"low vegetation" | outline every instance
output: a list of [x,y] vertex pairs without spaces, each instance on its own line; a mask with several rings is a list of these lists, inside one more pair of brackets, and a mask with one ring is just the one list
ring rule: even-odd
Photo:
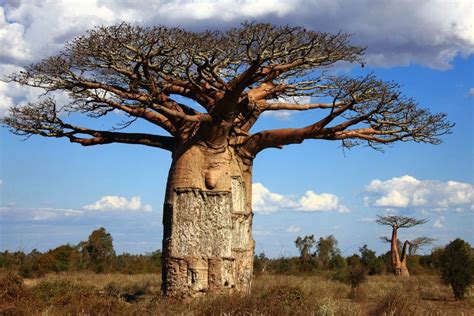
[[311,276],[273,275],[264,274],[254,278],[252,295],[243,296],[208,296],[189,301],[166,300],[160,297],[160,276],[155,274],[140,274],[136,275],[87,273],[83,272],[48,274],[38,279],[24,279],[11,271],[0,276],[0,315],[172,315],[176,314],[193,315],[471,315],[474,308],[474,297],[468,295],[464,301],[454,301],[449,285],[443,285],[437,276],[414,276],[403,280],[391,275],[381,276],[368,276],[366,281],[360,284],[354,289],[351,285],[335,281],[323,273]]
[[25,253],[21,251],[11,252],[6,251],[0,254],[0,269],[17,272],[21,276],[27,278],[39,277],[51,272],[68,272],[91,271],[99,273],[119,273],[130,274],[161,273],[161,251],[158,250],[153,252],[139,255],[124,253],[116,256],[113,246],[113,240],[111,235],[103,228],[99,228],[91,233],[87,241],[80,242],[78,245],[62,245],[56,248],[43,253],[35,249],[29,253]]
[[365,245],[359,248],[359,252],[346,258],[341,255],[334,236],[321,237],[317,240],[312,236],[298,237],[295,244],[300,251],[300,257],[269,259],[262,253],[255,257],[252,294],[227,296],[207,295],[191,301],[180,301],[161,298],[160,251],[139,255],[124,254],[116,255],[110,235],[102,228],[93,232],[87,240],[75,246],[64,245],[43,253],[35,250],[27,254],[20,252],[0,252],[0,315],[238,315],[472,315],[474,308],[474,294],[470,287],[472,283],[474,270],[473,250],[469,244],[458,239],[443,248],[435,248],[430,255],[409,255],[407,264],[412,274],[409,278],[397,278],[391,271],[390,252],[379,256]]
[[457,300],[463,300],[469,287],[474,282],[474,259],[473,250],[468,243],[458,238],[447,245],[441,254],[440,261],[441,273],[441,277],[444,283],[450,285]]

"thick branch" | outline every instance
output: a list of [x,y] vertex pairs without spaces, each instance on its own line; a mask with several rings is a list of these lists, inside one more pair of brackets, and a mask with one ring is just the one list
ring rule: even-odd
[[342,105],[342,103],[335,104],[327,103],[309,103],[305,104],[291,103],[277,102],[273,102],[275,103],[267,103],[263,110],[266,111],[289,110],[302,111],[314,109],[330,109],[336,107],[336,108]]
[[402,262],[406,261],[406,259],[408,255],[408,248],[410,243],[407,239],[407,241],[405,241],[403,245],[402,252],[400,259],[401,263]]
[[[71,142],[78,143],[84,146],[98,145],[114,143],[139,144],[164,149],[172,152],[175,148],[175,141],[173,137],[164,136],[141,133],[124,133],[118,132],[100,131],[81,128],[76,128],[74,133],[69,132],[64,134],[64,137],[69,138]],[[91,135],[91,138],[85,138],[77,137],[76,134],[84,134]]]
[[280,129],[265,131],[252,135],[244,146],[244,149],[249,155],[254,156],[264,149],[272,147],[280,148],[284,145],[300,143],[309,138],[320,138],[320,131],[334,119],[350,108],[353,104],[351,101],[344,104],[340,104],[338,108],[330,113],[324,118],[315,123],[302,128],[296,128]]
[[[132,144],[138,144],[162,148],[170,151],[174,151],[175,142],[175,138],[165,136],[142,133],[129,133],[105,131],[97,130],[73,125],[65,122],[59,117],[56,105],[53,99],[48,99],[34,104],[30,104],[26,106],[10,109],[10,115],[2,119],[2,123],[10,127],[11,131],[15,134],[25,136],[38,135],[46,137],[53,137],[57,138],[66,137],[72,142],[80,143],[85,146],[114,143],[112,142]],[[81,135],[87,135],[91,137],[81,137]]]
[[[378,149],[380,144],[387,144],[397,141],[406,141],[411,140],[436,144],[440,143],[439,136],[448,133],[453,125],[445,120],[445,114],[430,114],[427,110],[417,108],[417,104],[413,100],[402,97],[396,84],[383,82],[376,79],[371,75],[357,79],[341,78],[332,78],[328,83],[328,91],[324,92],[333,99],[332,106],[325,104],[313,106],[317,108],[324,109],[330,112],[324,118],[311,125],[301,128],[263,131],[252,136],[244,149],[253,156],[265,148],[275,147],[280,148],[285,145],[299,143],[306,139],[343,140],[343,146],[350,147],[365,142],[370,146]],[[338,117],[344,121],[333,126],[327,126]],[[255,111],[254,119],[250,114],[248,121],[254,122],[260,111]],[[289,108],[296,108],[296,105],[288,105]],[[285,104],[275,106],[284,108]],[[260,108],[266,108],[264,103]]]
[[[360,62],[365,48],[349,45],[347,34],[331,34],[307,30],[301,27],[277,26],[269,24],[245,23],[240,27],[223,32],[217,31],[194,32],[162,26],[142,27],[123,23],[113,26],[98,27],[68,43],[61,53],[30,66],[24,71],[10,76],[8,80],[24,85],[42,88],[45,93],[62,91],[71,98],[71,102],[59,106],[64,112],[76,112],[97,118],[107,115],[117,109],[132,117],[130,122],[140,118],[163,128],[184,144],[192,136],[219,147],[238,133],[246,136],[239,144],[244,152],[252,156],[267,148],[299,143],[306,139],[341,140],[345,147],[365,143],[377,149],[379,144],[387,144],[397,141],[412,141],[439,144],[441,135],[448,133],[453,125],[447,121],[444,114],[432,114],[418,107],[414,101],[402,96],[396,84],[377,80],[371,75],[361,78],[325,77],[323,69],[339,61]],[[247,135],[262,112],[274,110],[300,110],[319,109],[313,124],[300,128],[263,131],[250,136]],[[12,115],[19,115],[18,119],[4,120],[14,131],[49,135],[53,129],[64,127],[50,121],[52,115],[42,116],[29,108],[23,111],[12,109]],[[325,102],[302,105],[270,101],[290,98],[301,97],[317,98]],[[201,113],[183,104],[182,97],[195,101],[206,109],[207,113]]]

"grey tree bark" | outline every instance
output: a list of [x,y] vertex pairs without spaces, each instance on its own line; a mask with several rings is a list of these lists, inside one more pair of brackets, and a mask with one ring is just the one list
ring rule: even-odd
[[199,142],[176,151],[170,171],[164,207],[164,230],[163,249],[164,253],[162,289],[165,295],[176,297],[191,297],[210,292],[224,293],[239,292],[246,292],[250,290],[253,266],[254,241],[252,237],[251,180],[251,160],[242,158],[231,146],[225,146],[214,148],[203,142]]

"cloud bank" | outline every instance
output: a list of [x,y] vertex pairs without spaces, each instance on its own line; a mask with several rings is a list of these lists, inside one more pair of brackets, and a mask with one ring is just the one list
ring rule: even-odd
[[[470,0],[447,1],[441,0],[428,0],[420,2],[383,0],[378,1],[322,0],[313,1],[295,0],[237,0],[171,0],[167,1],[145,0],[138,2],[127,0],[47,0],[41,1],[5,0],[0,7],[0,78],[14,71],[18,71],[23,66],[59,52],[66,42],[98,25],[111,25],[123,21],[144,25],[160,24],[183,27],[194,30],[213,29],[225,29],[238,24],[245,20],[280,24],[301,25],[309,29],[333,32],[341,31],[353,34],[352,43],[367,47],[366,60],[369,65],[384,67],[417,64],[440,69],[450,68],[452,60],[459,55],[468,56],[474,53],[474,38],[472,4]],[[11,105],[37,100],[39,92],[33,89],[0,82],[0,117]],[[287,121],[291,116],[288,112],[279,112],[275,118]]]
[[4,206],[0,207],[0,216],[6,218],[11,218],[28,221],[30,220],[37,221],[58,220],[68,218],[94,216],[98,214],[109,216],[106,214],[122,215],[142,213],[148,213],[152,211],[152,207],[148,204],[143,204],[141,201],[141,197],[137,196],[132,197],[130,200],[124,197],[116,196],[104,196],[97,201],[79,208],[54,208],[50,207],[46,208],[23,208],[13,204],[13,205]]
[[284,210],[288,210],[304,212],[316,212],[333,211],[341,213],[346,213],[350,211],[347,207],[343,205],[339,197],[329,193],[325,193],[317,194],[312,191],[307,191],[303,196],[299,197],[287,195],[283,195],[272,192],[261,183],[254,183],[252,187],[252,206],[254,212],[266,214],[273,213]]
[[138,2],[126,0],[84,0],[80,2],[69,0],[26,1],[18,0],[6,0],[0,10],[0,62],[5,63],[19,63],[33,60],[57,51],[67,41],[97,25],[109,25],[121,21],[125,21],[147,25],[160,24],[179,26],[196,29],[213,28],[225,28],[245,20],[266,21],[281,24],[298,24],[313,29],[334,32],[341,30],[353,34],[356,42],[369,47],[368,62],[377,65],[390,66],[417,63],[436,68],[448,68],[449,64],[456,55],[468,55],[474,53],[474,40],[472,6],[471,0],[446,1],[442,0],[428,0],[420,2],[383,0],[379,1],[322,0],[312,1],[241,0],[237,1],[223,0],[176,0],[164,1],[146,0]]
[[373,207],[392,208],[411,208],[441,210],[453,209],[459,211],[467,209],[473,209],[474,201],[474,186],[468,183],[464,183],[453,181],[449,181],[445,182],[432,180],[420,180],[408,175],[400,177],[395,177],[391,179],[383,181],[377,179],[372,181],[365,189],[366,195],[364,199],[365,204]]
[[148,204],[142,205],[140,196],[135,196],[128,200],[124,197],[116,196],[109,196],[111,195],[103,197],[97,201],[91,204],[84,206],[83,209],[91,211],[141,211],[148,212],[152,211],[152,207]]

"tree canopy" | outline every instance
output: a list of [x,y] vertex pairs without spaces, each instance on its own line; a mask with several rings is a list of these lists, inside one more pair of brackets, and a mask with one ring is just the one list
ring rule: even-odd
[[[417,219],[413,217],[402,216],[396,215],[387,215],[383,216],[379,215],[378,214],[376,222],[381,225],[392,226],[390,227],[399,228],[408,228],[422,224],[426,223],[428,219]],[[384,239],[384,237],[381,238]]]
[[[139,144],[157,147],[172,151],[194,138],[202,140],[212,146],[219,146],[225,142],[237,147],[240,153],[252,158],[259,152],[267,148],[299,143],[306,139],[340,140],[345,148],[364,143],[374,148],[397,141],[412,141],[439,144],[441,135],[449,132],[452,125],[446,119],[445,114],[432,114],[427,110],[419,107],[415,101],[402,95],[397,83],[380,81],[371,74],[356,78],[326,74],[325,70],[339,61],[362,63],[364,48],[350,45],[348,33],[331,34],[307,30],[303,27],[277,26],[271,24],[243,23],[240,27],[222,31],[195,32],[163,26],[143,27],[122,23],[117,25],[97,27],[68,43],[61,53],[26,67],[23,71],[11,75],[3,80],[43,89],[46,93],[65,92],[70,100],[60,104],[51,96],[27,105],[13,107],[3,121],[16,134],[28,136],[35,134],[50,137],[63,137],[85,146],[113,143]],[[314,109],[321,110],[313,114],[314,123],[303,127],[259,131],[253,134],[249,131],[264,111],[307,111]],[[68,115],[74,113],[94,118],[101,118],[117,111],[126,115],[127,120],[104,129],[76,125]],[[156,132],[144,133],[129,132],[129,128],[138,118],[159,127]],[[318,102],[298,104],[302,96]]]

